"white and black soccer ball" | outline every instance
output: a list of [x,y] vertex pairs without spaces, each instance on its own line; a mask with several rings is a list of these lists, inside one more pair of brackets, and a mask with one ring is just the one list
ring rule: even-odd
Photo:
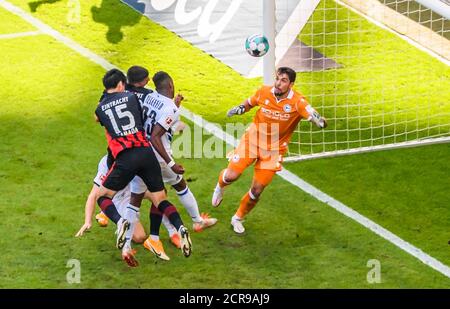
[[261,57],[265,55],[268,52],[269,48],[269,43],[267,39],[264,35],[259,34],[255,34],[255,35],[250,36],[246,39],[245,46],[246,49],[249,54],[254,57]]

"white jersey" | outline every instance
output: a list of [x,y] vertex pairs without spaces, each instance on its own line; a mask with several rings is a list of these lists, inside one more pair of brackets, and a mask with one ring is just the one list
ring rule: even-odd
[[[130,200],[130,183],[122,190],[117,192],[112,201],[116,207],[117,210],[121,216],[123,216],[126,208]],[[105,155],[100,161],[98,165],[98,171],[96,176],[94,179],[94,184],[98,186],[101,185],[109,170],[107,166],[107,156]]]
[[[172,135],[172,127],[179,121],[180,113],[179,109],[171,99],[162,95],[155,91],[154,92],[146,96],[142,106],[144,117],[144,128],[147,135],[147,139],[151,141],[151,133],[153,128],[156,123],[162,126],[167,132],[162,137],[162,142],[167,154],[172,155],[171,145]],[[164,161],[160,155],[155,150],[155,154],[159,162]]]

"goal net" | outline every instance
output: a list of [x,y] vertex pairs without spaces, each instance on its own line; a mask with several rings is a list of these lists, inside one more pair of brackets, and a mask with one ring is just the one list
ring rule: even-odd
[[[361,152],[398,147],[450,141],[450,6],[448,0],[415,1],[397,0],[274,0],[275,4],[275,18],[287,18],[288,22],[282,26],[275,26],[275,66],[292,66],[297,72],[296,89],[302,92],[319,112],[327,118],[329,126],[324,130],[318,130],[308,122],[302,121],[291,140],[287,161]],[[271,22],[269,17],[264,23]]]

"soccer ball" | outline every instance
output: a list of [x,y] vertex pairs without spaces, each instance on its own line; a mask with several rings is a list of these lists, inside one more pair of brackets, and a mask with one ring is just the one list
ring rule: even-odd
[[269,48],[269,43],[267,39],[264,35],[256,34],[251,36],[250,36],[246,39],[245,46],[246,49],[249,54],[254,57],[261,57],[265,55],[268,52]]

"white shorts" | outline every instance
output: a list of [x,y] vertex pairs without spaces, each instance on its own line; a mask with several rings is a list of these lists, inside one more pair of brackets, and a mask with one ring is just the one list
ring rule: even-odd
[[[172,186],[178,184],[182,179],[182,175],[177,174],[170,168],[169,168],[165,162],[159,162],[161,167],[161,171],[163,180],[164,183]],[[133,180],[131,182],[131,192],[136,194],[140,194],[144,193],[147,189],[147,188],[145,184],[141,178],[137,176],[135,176]]]

